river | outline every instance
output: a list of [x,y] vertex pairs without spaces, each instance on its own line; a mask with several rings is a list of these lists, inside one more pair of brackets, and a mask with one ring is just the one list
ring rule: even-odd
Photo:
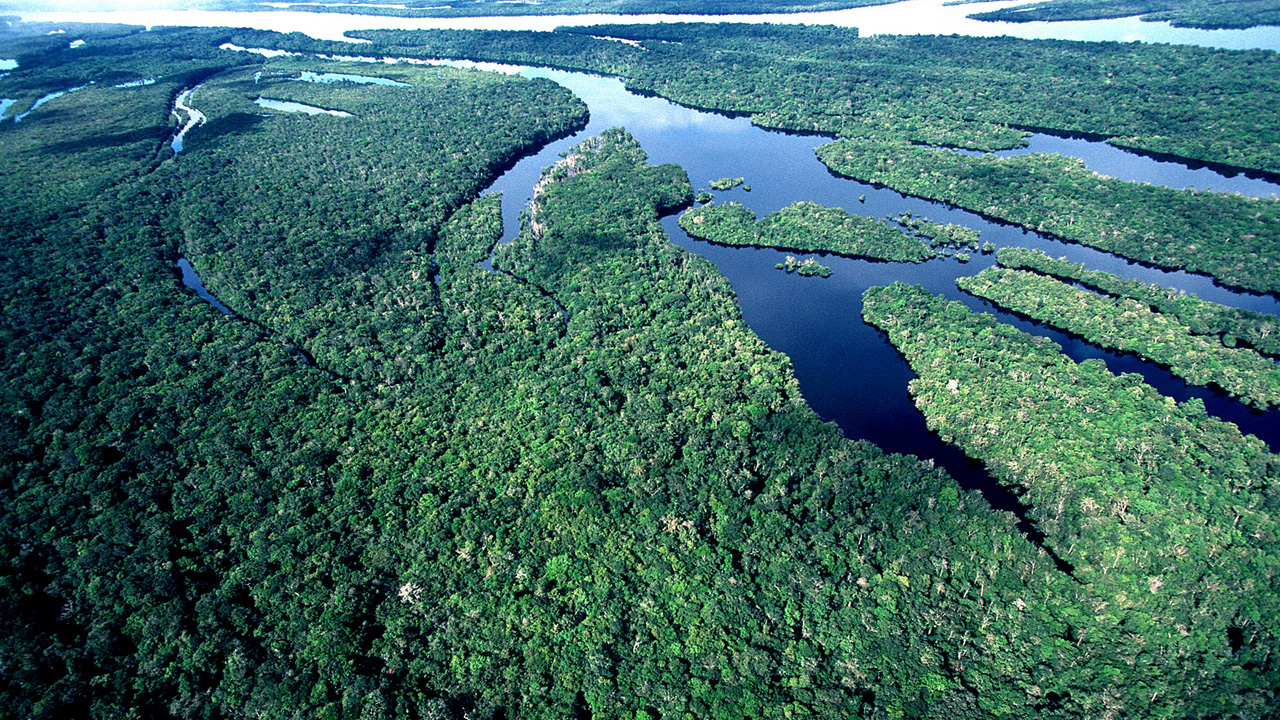
[[[1114,372],[1140,372],[1156,389],[1181,401],[1200,397],[1211,414],[1233,422],[1280,450],[1280,414],[1254,411],[1213,390],[1188,386],[1166,370],[1130,355],[1108,352],[1082,340],[993,308],[990,304],[958,291],[954,278],[975,273],[995,262],[992,255],[973,254],[971,263],[942,258],[921,264],[893,264],[823,255],[822,262],[835,270],[832,278],[804,278],[774,269],[788,253],[767,249],[718,246],[689,237],[670,216],[662,222],[672,241],[714,263],[734,287],[746,321],[771,347],[790,356],[805,399],[823,418],[836,422],[849,437],[869,439],[889,451],[911,453],[943,466],[967,487],[982,489],[997,507],[1016,509],[1017,501],[999,489],[978,465],[928,431],[906,390],[913,373],[882,334],[861,321],[861,296],[866,287],[902,280],[914,282],[1027,331],[1052,338],[1074,359],[1099,358]],[[1280,315],[1280,302],[1275,297],[1233,292],[1203,276],[1163,271],[985,219],[973,213],[835,176],[819,163],[812,151],[829,138],[773,132],[751,125],[748,120],[682,107],[662,99],[629,93],[618,79],[556,70],[487,65],[491,69],[549,78],[572,91],[589,105],[591,117],[587,128],[522,159],[494,182],[486,192],[502,192],[504,224],[509,242],[542,168],[553,163],[571,146],[608,128],[622,125],[638,138],[654,163],[676,162],[687,170],[696,190],[718,177],[744,177],[750,187],[715,193],[717,201],[738,200],[761,216],[802,199],[873,217],[894,216],[909,209],[914,215],[971,226],[995,246],[1025,246],[1088,263],[1088,267],[1181,289],[1227,304]],[[1031,148],[1079,157],[1099,172],[1132,181],[1267,196],[1280,194],[1280,185],[1264,180],[1144,157],[1091,140],[1034,135]],[[312,22],[333,22],[336,17],[303,15],[301,25],[269,28],[299,30],[321,37]],[[289,13],[260,13],[250,24],[260,28],[280,21]],[[1157,39],[1170,28],[1161,24],[1140,23],[1145,39]],[[1257,46],[1275,47],[1280,31],[1269,29],[1247,37],[1266,36]],[[899,6],[861,9],[858,16],[921,5],[919,0]],[[354,24],[389,19],[336,16]],[[1115,29],[1119,21],[1098,21],[1089,26]],[[1053,24],[1068,36],[1076,23]],[[1015,24],[1025,37],[1039,29]],[[396,27],[416,27],[416,22],[396,21]]]

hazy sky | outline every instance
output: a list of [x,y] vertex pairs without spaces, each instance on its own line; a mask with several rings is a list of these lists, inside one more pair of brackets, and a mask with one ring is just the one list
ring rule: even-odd
[[195,9],[206,5],[200,0],[7,0],[0,5],[0,15],[9,12],[75,11],[97,12],[110,11],[124,11],[170,9]]

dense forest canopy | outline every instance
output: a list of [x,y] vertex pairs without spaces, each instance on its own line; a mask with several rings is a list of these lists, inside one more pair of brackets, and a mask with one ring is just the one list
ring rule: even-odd
[[[1277,698],[1276,456],[1258,438],[1094,362],[1075,364],[1050,343],[907,285],[872,288],[861,310],[919,374],[911,390],[930,425],[1020,494],[1024,517],[996,509],[929,462],[845,437],[806,405],[790,362],[748,328],[731,286],[712,263],[669,242],[660,220],[692,204],[693,188],[682,167],[652,164],[637,139],[619,127],[581,141],[543,174],[516,239],[502,246],[501,196],[480,193],[517,157],[585,126],[588,108],[561,86],[542,80],[434,66],[343,63],[310,55],[278,58],[219,49],[224,43],[333,53],[351,45],[230,29],[74,28],[88,43],[75,49],[44,25],[0,28],[0,56],[19,60],[0,88],[24,120],[0,119],[0,324],[4,425],[0,429],[0,608],[12,628],[0,638],[0,717],[351,718],[920,718],[1275,717]],[[514,60],[611,71],[685,102],[750,112],[775,125],[815,123],[886,155],[930,139],[1003,147],[1021,140],[1018,117],[1154,144],[1176,111],[1227,124],[1173,140],[1274,172],[1275,55],[1157,47],[939,38],[861,40],[837,28],[613,28],[645,49],[575,33],[370,33],[362,52]],[[901,215],[891,225],[807,202],[762,217],[724,203],[689,210],[737,241],[924,261],[939,247],[974,247],[974,231]],[[1264,317],[1146,299],[1197,339],[1229,332],[1265,345]],[[1117,296],[1155,293],[1041,258],[1003,256]],[[1270,204],[1217,199],[1223,218],[1270,234]],[[235,314],[226,316],[181,285],[176,259],[186,257]],[[178,97],[206,117],[176,155],[172,145]],[[349,117],[291,115],[259,107],[259,96],[345,111]],[[392,79],[397,84],[301,82],[304,72]],[[1053,108],[1023,108],[1058,84]]]

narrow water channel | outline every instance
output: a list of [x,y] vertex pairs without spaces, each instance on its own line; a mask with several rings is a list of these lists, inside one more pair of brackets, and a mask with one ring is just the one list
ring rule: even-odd
[[1090,170],[1106,176],[1180,189],[1195,189],[1265,198],[1280,197],[1280,184],[1264,178],[1262,173],[1233,172],[1216,169],[1207,164],[1179,162],[1157,158],[1099,142],[1071,136],[1036,133],[1029,138],[1028,147],[994,153],[1003,157],[1036,153],[1053,153],[1081,159]]
[[194,93],[199,89],[200,84],[184,91],[176,98],[172,114],[181,121],[183,117],[178,111],[185,113],[186,120],[183,126],[172,139],[170,144],[174,153],[180,153],[184,148],[184,140],[188,132],[207,121],[207,117],[200,111],[190,106]]

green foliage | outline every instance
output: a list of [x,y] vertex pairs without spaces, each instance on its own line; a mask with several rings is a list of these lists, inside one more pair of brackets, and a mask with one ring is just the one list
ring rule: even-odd
[[1176,27],[1190,27],[1208,29],[1245,28],[1261,25],[1280,25],[1280,3],[1272,0],[1134,0],[1046,0],[1046,1],[978,13],[969,17],[981,20],[1017,22],[1108,19],[1141,15],[1144,21],[1168,21]]
[[1230,347],[1238,341],[1244,341],[1260,352],[1273,356],[1280,355],[1280,319],[1273,315],[1223,305],[1203,300],[1197,296],[1155,284],[1126,279],[1101,271],[1084,269],[1084,263],[1072,263],[1064,259],[1054,259],[1034,249],[1001,248],[997,255],[997,262],[1006,268],[1030,270],[1075,282],[1113,296],[1135,300],[1158,312],[1174,317],[1196,334],[1214,336]]
[[[1197,399],[1181,405],[1160,395],[1134,375],[1113,376],[1100,361],[1073,362],[1046,338],[1029,335],[914,286],[871,287],[864,296],[863,317],[886,333],[920,377],[911,383],[911,393],[933,430],[985,463],[995,477],[1021,489],[1047,542],[1096,598],[1086,615],[1112,628],[1140,629],[1128,641],[1113,635],[1112,641],[1138,644],[1114,650],[1124,662],[1147,667],[1146,678],[1179,676],[1189,694],[1160,701],[1167,691],[1145,684],[1112,686],[1115,700],[1155,715],[1187,713],[1184,699],[1194,697],[1209,714],[1224,712],[1232,700],[1217,695],[1245,647],[1226,643],[1229,627],[1253,641],[1275,637],[1278,626],[1265,608],[1275,607],[1280,561],[1267,547],[1275,535],[1277,460],[1256,437],[1241,435],[1235,426],[1207,416]],[[1191,657],[1208,674],[1203,684],[1178,670]],[[1076,630],[1077,639],[1107,642],[1105,638]]]
[[801,201],[769,215],[757,222],[754,213],[740,204],[733,202],[721,205],[712,204],[691,208],[681,215],[679,223],[690,235],[713,242],[729,245],[759,246],[802,252],[826,252],[842,255],[900,262],[921,262],[934,256],[934,252],[914,237],[885,222],[850,214],[843,210]]
[[[730,286],[711,264],[668,243],[657,217],[688,201],[692,190],[679,167],[650,167],[635,140],[619,130],[587,143],[546,174],[521,237],[497,253],[498,273],[475,266],[502,236],[498,197],[473,197],[504,160],[580,120],[582,107],[549,84],[460,72],[377,66],[413,88],[317,87],[282,80],[319,62],[271,62],[214,50],[228,31],[128,31],[77,61],[54,51],[2,80],[25,100],[95,80],[0,131],[0,299],[0,369],[0,605],[9,631],[0,636],[0,717],[526,718],[603,717],[1098,717],[1118,707],[1133,715],[1263,717],[1276,706],[1271,456],[1187,407],[1169,411],[1169,458],[1148,497],[1129,484],[1121,521],[1081,514],[1078,528],[1045,527],[1054,543],[1075,531],[1088,548],[1070,552],[1078,583],[1001,513],[930,465],[849,440],[806,407],[789,363],[746,328]],[[353,118],[266,115],[250,102],[257,70],[275,95],[352,111]],[[173,97],[204,81],[193,102],[210,116],[176,159],[167,151]],[[181,285],[173,263],[185,252],[240,317],[224,317]],[[1187,520],[1158,525],[1148,504],[1174,495]],[[1097,561],[1092,553],[1108,541],[1128,554]],[[158,78],[154,86],[110,87],[139,76]],[[297,356],[298,342],[314,350],[316,368]],[[1106,504],[1116,488],[1082,489]],[[424,349],[406,340],[426,331],[434,344]],[[933,362],[969,360],[958,351]]]
[[949,223],[944,225],[931,221],[927,218],[914,216],[910,211],[904,211],[893,221],[911,233],[927,241],[932,248],[939,248],[979,250],[979,231],[966,226]]
[[622,37],[641,41],[648,52],[637,53],[614,72],[628,78],[628,86],[658,94],[692,106],[751,113],[756,123],[786,129],[832,133],[843,136],[990,150],[1023,145],[1026,127],[1095,134],[1138,149],[1272,172],[1280,171],[1280,138],[1266,129],[1279,125],[1274,97],[1280,90],[1280,57],[1268,51],[1226,51],[1182,46],[965,37],[905,36],[858,37],[854,31],[820,27],[753,28],[723,24],[714,26],[602,26],[568,29],[564,32]]
[[1152,311],[1148,305],[1137,300],[1101,295],[1034,272],[1001,268],[988,268],[976,276],[959,278],[956,282],[962,290],[986,299],[997,305],[1075,334],[1103,347],[1134,353],[1168,367],[1176,375],[1195,385],[1215,385],[1252,406],[1264,409],[1280,404],[1280,370],[1274,362],[1246,348],[1227,348],[1217,339],[1195,334],[1175,317]]
[[710,181],[709,185],[713,190],[722,191],[726,191],[742,185],[746,179],[742,177],[726,177]]
[[[322,364],[343,374],[368,378],[384,377],[391,363],[418,364],[441,342],[440,312],[432,280],[436,269],[429,252],[443,220],[525,150],[584,124],[586,106],[551,82],[445,68],[398,67],[377,69],[409,87],[294,82],[300,69],[368,74],[368,68],[317,61],[278,60],[267,63],[261,76],[248,69],[206,82],[192,99],[210,121],[193,135],[176,168],[176,182],[188,196],[183,204],[184,248],[212,293],[244,316],[268,325],[303,345]],[[354,117],[278,115],[264,118],[251,100],[261,95],[350,112]],[[450,113],[420,111],[447,105]],[[363,208],[358,216],[347,212],[347,206]],[[456,117],[475,117],[461,124]]]
[[[1280,91],[1280,58],[1268,51],[1232,51],[1184,46],[936,36],[880,36],[860,39],[855,28],[720,24],[574,26],[555,33],[369,30],[353,34],[368,41],[358,51],[410,57],[451,57],[547,65],[624,76],[633,90],[655,93],[687,105],[751,114],[754,122],[770,127],[869,139],[990,150],[1024,146],[1027,127],[1097,135],[1129,148],[1275,173],[1280,171],[1280,138],[1263,129],[1279,125],[1274,95]],[[236,35],[240,45],[318,52],[353,52],[353,45],[246,31]],[[592,36],[604,36],[637,41],[641,48]]]
[[1280,247],[1273,241],[1280,236],[1280,201],[1190,190],[1179,190],[1121,181],[1089,171],[1081,161],[1050,154],[1031,154],[1009,157],[965,155],[942,150],[902,144],[845,139],[818,148],[819,158],[835,172],[867,182],[884,183],[903,193],[946,202],[992,217],[1157,266],[1206,273],[1227,284],[1259,291],[1280,292]]
[[788,255],[783,262],[775,265],[776,269],[783,270],[789,274],[793,272],[801,276],[809,277],[813,276],[830,277],[833,273],[831,268],[823,265],[814,258],[807,258],[803,260],[799,260],[793,256]]

